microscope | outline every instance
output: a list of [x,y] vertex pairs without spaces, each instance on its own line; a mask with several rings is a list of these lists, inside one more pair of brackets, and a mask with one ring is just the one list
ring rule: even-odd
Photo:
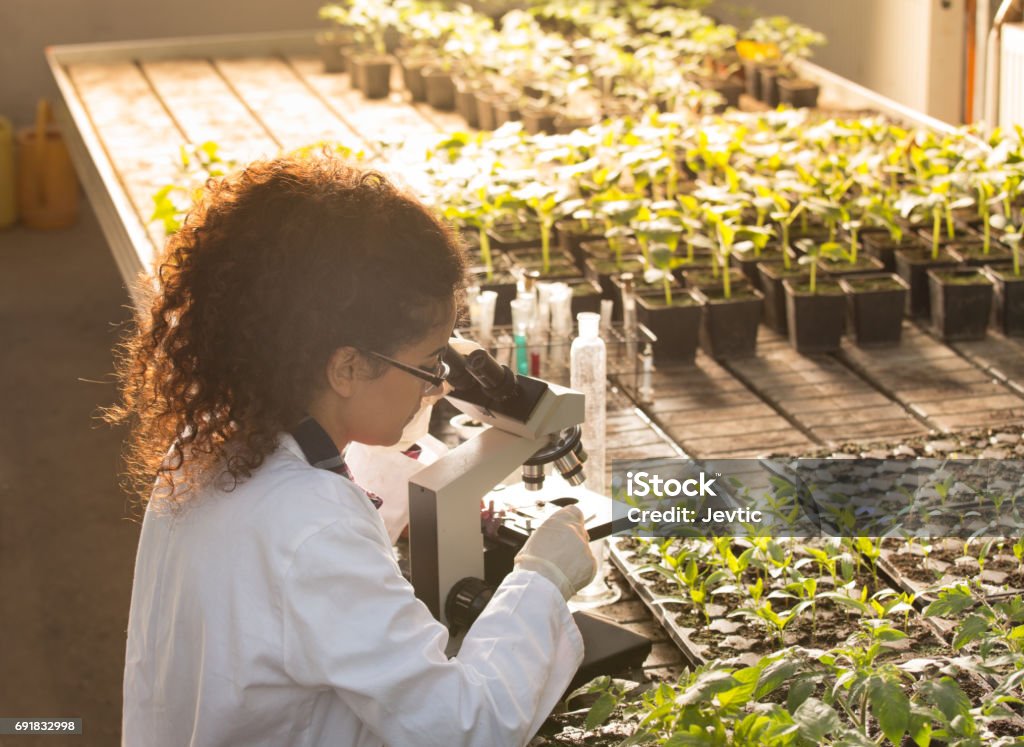
[[[481,503],[502,480],[521,467],[525,491],[538,492],[544,485],[546,465],[551,464],[571,486],[583,485],[586,455],[580,440],[580,424],[584,418],[584,395],[571,389],[512,372],[480,348],[464,357],[449,347],[444,357],[450,368],[449,383],[455,388],[446,397],[458,409],[489,427],[416,474],[409,485],[409,550],[411,581],[417,596],[455,634],[466,631],[486,605],[498,584],[512,570],[515,555],[546,515],[565,505],[580,504],[591,540],[607,537],[612,531],[611,499],[580,488],[567,495],[510,508],[502,518],[481,521]],[[585,644],[584,660],[574,683],[640,666],[650,651],[651,641],[621,626],[593,615],[577,611],[574,616]]]

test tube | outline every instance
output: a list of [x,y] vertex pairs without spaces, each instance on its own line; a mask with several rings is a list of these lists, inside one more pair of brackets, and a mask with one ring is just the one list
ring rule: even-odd
[[470,304],[471,326],[477,338],[477,342],[487,348],[490,344],[494,322],[497,297],[497,291],[481,291]]
[[651,404],[654,400],[653,378],[654,364],[653,354],[651,344],[647,343],[640,357],[641,364],[640,379],[638,387],[638,396],[639,402],[646,404]]
[[601,301],[600,312],[600,336],[605,339],[610,339],[610,333],[614,303],[611,299],[605,299]]
[[495,359],[501,365],[508,367],[512,367],[512,355],[514,344],[513,338],[506,332],[502,331],[499,335],[496,342]]
[[528,336],[534,305],[534,299],[532,294],[522,294],[511,302],[511,308],[515,353],[514,357],[517,374],[529,375]]
[[537,307],[536,322],[535,326],[537,331],[546,333],[550,328],[551,313],[550,312],[550,300],[553,283],[537,283]]
[[552,373],[560,373],[568,368],[570,347],[573,328],[572,307],[572,289],[565,283],[552,283],[549,295],[549,303],[551,314],[551,325],[550,348],[548,368]]
[[637,326],[636,303],[634,284],[634,277],[632,273],[623,273],[620,277],[622,284],[623,332],[626,343],[626,359],[629,365],[635,364],[637,352]]
[[548,300],[550,308],[552,336],[558,338],[569,338],[572,333],[572,315],[571,311],[572,289],[565,283],[551,283]]

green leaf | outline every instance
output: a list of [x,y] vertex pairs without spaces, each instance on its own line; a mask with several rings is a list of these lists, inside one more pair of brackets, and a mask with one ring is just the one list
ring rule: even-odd
[[748,702],[753,694],[757,685],[761,667],[749,667],[739,670],[733,674],[733,679],[737,682],[736,686],[717,694],[717,700],[724,709],[734,705],[742,705]]
[[790,659],[781,659],[770,664],[761,672],[756,691],[756,698],[760,700],[772,692],[800,671],[801,667],[800,662]]
[[958,716],[969,717],[970,701],[955,680],[948,676],[942,678],[938,681],[931,681],[925,682],[922,689],[930,701],[939,708],[949,722]]
[[736,681],[729,671],[712,671],[701,674],[694,683],[676,698],[676,705],[685,706],[705,704],[710,701],[712,697],[735,686]]
[[617,704],[617,699],[610,693],[606,692],[601,694],[589,711],[586,717],[585,726],[586,730],[592,730],[604,723],[610,716]]
[[909,726],[910,702],[903,690],[897,683],[884,680],[878,677],[872,677],[868,689],[871,711],[877,721],[884,735],[895,745],[900,745],[904,734]]
[[790,713],[794,713],[813,693],[815,689],[815,682],[809,678],[797,680],[791,684],[787,694],[786,707]]
[[975,601],[967,587],[962,584],[951,588],[942,590],[939,594],[939,598],[930,604],[924,611],[924,616],[937,616],[942,617],[955,616],[974,605]]
[[989,630],[989,621],[980,615],[972,614],[963,620],[963,621],[958,627],[953,643],[954,648],[958,650],[971,642],[976,640]]
[[821,743],[826,736],[839,727],[840,722],[838,716],[832,707],[816,698],[807,698],[793,714],[794,721],[798,724],[800,736],[814,743]]

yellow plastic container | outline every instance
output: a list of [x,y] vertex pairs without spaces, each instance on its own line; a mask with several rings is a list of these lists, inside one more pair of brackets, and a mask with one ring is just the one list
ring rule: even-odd
[[35,127],[21,130],[17,135],[18,156],[17,175],[17,194],[18,212],[24,225],[33,228],[51,230],[70,227],[77,221],[80,199],[78,181],[66,146],[58,129],[52,124],[49,104],[43,99],[38,106]]
[[8,119],[0,116],[0,229],[10,227],[16,220],[15,176],[14,153],[14,135],[11,123]]

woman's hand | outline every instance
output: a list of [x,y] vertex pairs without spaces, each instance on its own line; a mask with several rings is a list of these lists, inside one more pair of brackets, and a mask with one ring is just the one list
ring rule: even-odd
[[567,601],[594,578],[597,568],[597,562],[591,551],[582,513],[577,506],[567,506],[552,514],[529,538],[516,557],[515,566],[537,572],[552,581],[560,590]]

